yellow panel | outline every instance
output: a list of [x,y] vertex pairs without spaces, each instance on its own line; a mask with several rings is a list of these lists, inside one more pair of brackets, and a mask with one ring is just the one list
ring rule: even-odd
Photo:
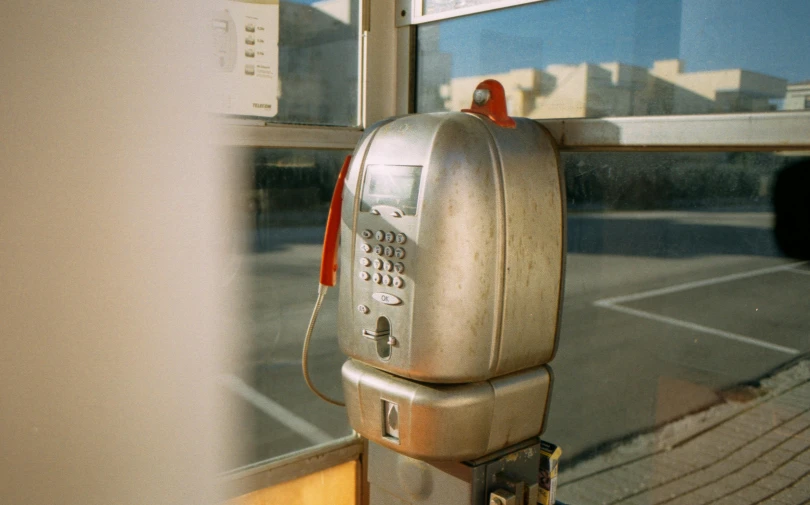
[[260,490],[229,500],[225,505],[309,505],[323,503],[328,503],[332,505],[356,505],[357,499],[358,461],[350,461],[316,473]]

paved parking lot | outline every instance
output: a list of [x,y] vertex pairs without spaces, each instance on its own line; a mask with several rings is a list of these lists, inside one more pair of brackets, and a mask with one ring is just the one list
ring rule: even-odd
[[[556,379],[545,437],[564,448],[564,461],[591,453],[607,442],[632,436],[722,401],[724,389],[758,378],[810,348],[810,271],[807,266],[779,256],[770,232],[772,217],[769,213],[628,212],[605,214],[570,214],[569,219],[569,249],[566,290],[560,346],[552,365]],[[222,382],[235,412],[245,415],[244,431],[253,442],[245,463],[279,455],[349,433],[344,411],[320,401],[307,390],[300,373],[300,349],[306,325],[316,296],[320,229],[269,229],[262,250],[245,258],[250,338],[240,363],[223,375]],[[334,397],[341,394],[339,368],[343,361],[335,335],[337,289],[330,291],[313,338],[310,368],[318,385]]]

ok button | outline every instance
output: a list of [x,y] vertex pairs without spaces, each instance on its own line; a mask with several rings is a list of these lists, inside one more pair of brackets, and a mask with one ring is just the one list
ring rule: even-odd
[[375,300],[388,305],[398,305],[402,303],[402,300],[396,296],[388,293],[377,292],[372,294],[372,298]]

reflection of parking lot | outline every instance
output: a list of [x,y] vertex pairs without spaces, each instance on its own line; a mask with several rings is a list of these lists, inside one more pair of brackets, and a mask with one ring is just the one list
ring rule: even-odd
[[[767,213],[636,212],[569,216],[569,254],[560,349],[552,365],[556,376],[546,437],[563,448],[565,458],[609,440],[624,437],[702,408],[717,400],[716,390],[755,379],[810,348],[810,286],[807,267],[777,256],[769,228],[773,216]],[[324,435],[335,436],[349,432],[344,410],[321,402],[307,390],[300,373],[300,345],[316,293],[321,232],[318,228],[275,229],[263,251],[245,259],[250,272],[253,337],[241,369],[232,371],[244,384],[228,379],[224,383],[247,414],[255,442],[254,461],[317,443]],[[334,336],[337,290],[331,290],[313,339],[310,368],[318,385],[334,396],[339,396],[341,355]]]
[[686,329],[736,343],[757,346],[765,349],[790,355],[798,354],[800,349],[808,347],[810,315],[807,311],[807,301],[810,297],[810,287],[803,275],[810,274],[810,270],[802,269],[804,262],[797,262],[675,285],[669,287],[595,301],[596,306]]

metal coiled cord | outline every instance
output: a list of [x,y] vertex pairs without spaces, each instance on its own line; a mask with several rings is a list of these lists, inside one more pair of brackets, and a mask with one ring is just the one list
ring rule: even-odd
[[317,318],[319,312],[328,288],[321,284],[318,289],[318,298],[308,325],[303,346],[302,359],[302,370],[305,381],[310,390],[321,399],[333,405],[344,407],[345,403],[329,398],[318,390],[310,378],[308,368],[308,349]]

